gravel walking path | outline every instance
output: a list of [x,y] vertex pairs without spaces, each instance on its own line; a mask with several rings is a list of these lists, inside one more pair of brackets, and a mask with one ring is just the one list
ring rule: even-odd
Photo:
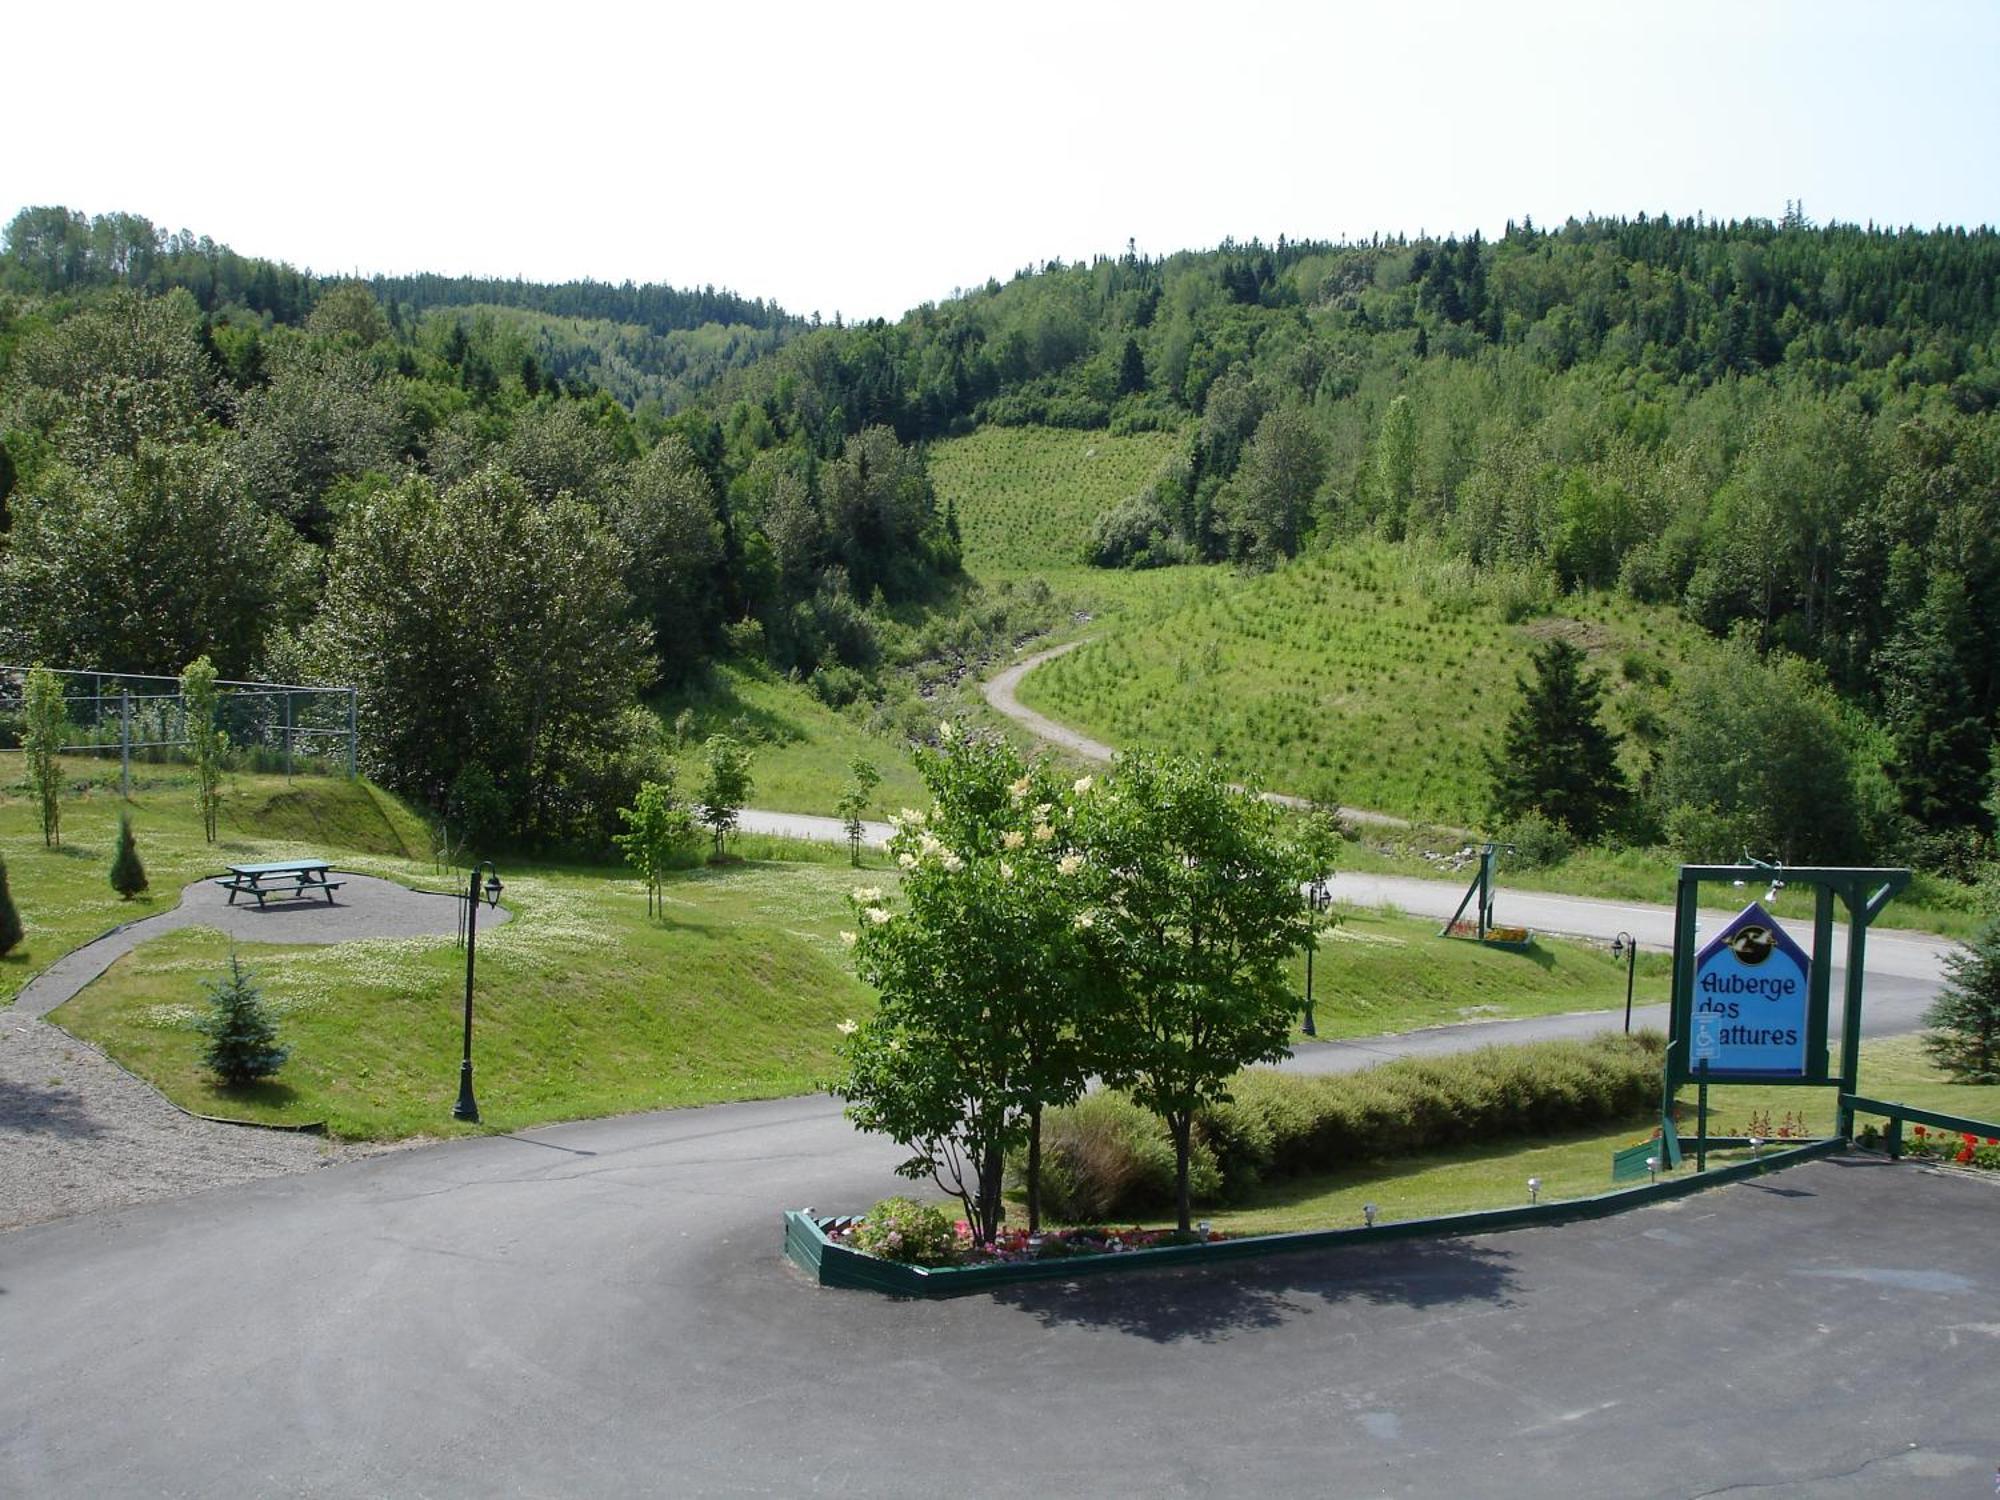
[[[257,1178],[301,1171],[373,1152],[377,1147],[332,1142],[313,1135],[216,1123],[191,1117],[91,1046],[43,1019],[138,944],[177,928],[213,927],[242,942],[335,943],[357,939],[451,934],[457,930],[459,904],[450,897],[418,892],[372,877],[341,875],[344,885],[331,906],[321,897],[269,906],[228,905],[226,893],[207,880],[186,887],[178,907],[127,925],[65,956],[26,985],[11,1008],[0,1011],[0,1230],[80,1213],[167,1198]],[[505,907],[481,913],[481,928],[508,920]]]

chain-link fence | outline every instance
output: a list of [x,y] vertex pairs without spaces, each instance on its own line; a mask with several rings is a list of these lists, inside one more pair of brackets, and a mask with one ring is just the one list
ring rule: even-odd
[[[356,690],[352,688],[220,680],[217,721],[239,766],[252,771],[354,775],[356,768]],[[62,682],[69,729],[65,753],[119,757],[122,789],[129,795],[132,763],[166,763],[184,759],[191,738],[178,677],[52,669]],[[0,750],[21,745],[27,666],[0,665]]]

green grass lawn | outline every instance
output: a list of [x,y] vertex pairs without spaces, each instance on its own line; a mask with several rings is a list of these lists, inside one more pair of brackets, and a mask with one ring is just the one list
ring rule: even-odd
[[933,445],[929,453],[930,472],[941,503],[949,501],[959,519],[966,569],[981,578],[1075,568],[1097,516],[1142,490],[1185,444],[1180,434],[1155,432],[1119,437],[1102,433],[1038,428],[986,427],[970,435]]
[[[1085,646],[1032,672],[1021,688],[1022,701],[1113,746],[1165,749],[1209,758],[1278,790],[1465,826],[1482,816],[1488,780],[1482,753],[1495,742],[1531,649],[1551,635],[1563,634],[1581,646],[1607,682],[1608,719],[1621,730],[1658,713],[1665,692],[1658,679],[1698,646],[1695,630],[1676,615],[1606,594],[1565,598],[1558,613],[1510,622],[1502,583],[1482,583],[1413,549],[1357,540],[1252,577],[1211,568],[1107,614]],[[1642,749],[1627,742],[1635,773]]]
[[[515,919],[480,935],[475,1010],[475,1069],[484,1129],[499,1130],[616,1112],[811,1092],[833,1072],[837,1022],[872,1008],[871,994],[850,974],[838,938],[855,874],[841,864],[757,862],[691,871],[671,881],[664,917],[648,918],[641,886],[594,871],[508,871],[506,899]],[[380,1139],[458,1133],[449,1112],[456,1091],[465,957],[451,938],[361,942],[328,947],[245,945],[238,950],[275,1011],[291,1057],[277,1080],[244,1090],[224,1090],[203,1074],[193,1022],[205,998],[200,983],[224,968],[230,944],[213,930],[190,928],[144,944],[52,1016],[57,1023],[103,1048],[187,1109],[271,1123],[325,1120],[339,1136]]]
[[830,708],[802,686],[768,672],[730,665],[716,667],[710,687],[664,696],[656,705],[670,726],[684,709],[694,713],[687,746],[678,754],[681,794],[692,795],[703,775],[701,744],[711,734],[730,733],[747,739],[754,749],[752,807],[779,811],[833,815],[850,779],[850,763],[857,758],[869,760],[883,776],[867,815],[878,822],[891,810],[928,799],[905,744],[900,739],[872,733],[865,727],[866,703],[843,711]]
[[[1505,1141],[1462,1147],[1418,1157],[1359,1164],[1334,1173],[1269,1182],[1256,1188],[1243,1203],[1202,1213],[1215,1227],[1237,1235],[1361,1225],[1364,1203],[1375,1203],[1383,1222],[1523,1204],[1528,1201],[1527,1179],[1540,1177],[1543,1201],[1590,1196],[1610,1190],[1612,1154],[1648,1136],[1652,1120],[1637,1120],[1621,1128],[1582,1131],[1545,1141]],[[1973,1087],[1944,1083],[1924,1058],[1916,1037],[1864,1042],[1860,1092],[1873,1096],[2000,1124],[2000,1087]],[[1752,1117],[1767,1115],[1775,1127],[1789,1114],[1810,1135],[1828,1135],[1835,1125],[1833,1089],[1742,1086],[1711,1088],[1711,1131],[1718,1135],[1747,1134]],[[1695,1128],[1695,1094],[1690,1088],[1681,1094],[1683,1135],[1692,1138]],[[1743,1153],[1717,1152],[1710,1162],[1735,1160]],[[1694,1170],[1692,1152],[1684,1170]]]
[[191,771],[179,766],[135,765],[131,818],[151,890],[132,901],[122,900],[108,885],[121,805],[116,762],[66,756],[60,848],[47,848],[41,836],[39,812],[26,787],[22,755],[0,752],[0,852],[25,929],[23,944],[0,961],[0,1004],[11,1000],[26,981],[62,955],[118,925],[176,906],[182,885],[206,875],[220,875],[228,862],[340,851],[401,860],[424,858],[429,840],[422,821],[394,798],[365,782],[333,777],[230,775],[225,785],[216,844],[203,840]]
[[[1437,923],[1350,908],[1338,926],[1323,934],[1315,961],[1314,985],[1317,1034],[1328,1039],[1372,1035],[1446,1024],[1623,1007],[1627,967],[1602,947],[1540,938],[1527,954],[1437,936]],[[1642,952],[1637,966],[1642,985],[1656,991],[1670,982],[1670,956]],[[1296,990],[1304,994],[1304,960],[1291,965]]]

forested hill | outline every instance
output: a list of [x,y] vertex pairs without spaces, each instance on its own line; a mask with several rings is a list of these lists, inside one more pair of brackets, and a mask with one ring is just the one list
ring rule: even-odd
[[[808,324],[772,303],[709,286],[682,290],[667,285],[580,281],[546,284],[513,279],[419,275],[373,277],[368,283],[394,329],[432,315],[477,329],[500,329],[536,360],[540,373],[574,388],[602,388],[630,408],[651,401],[669,414],[697,397],[727,371],[767,356]],[[120,285],[156,295],[177,288],[188,292],[210,323],[238,330],[302,325],[322,299],[349,278],[313,274],[284,262],[247,256],[190,231],[165,232],[140,215],[113,213],[93,217],[54,206],[23,209],[7,227],[0,285],[52,296]]]
[[[1843,842],[1856,855],[1973,845],[1992,835],[1991,762],[2000,696],[2000,237],[1990,230],[1886,230],[1806,221],[1591,220],[1463,238],[1259,245],[1044,266],[888,322],[810,327],[725,293],[453,281],[339,285],[121,216],[30,209],[8,226],[0,283],[0,637],[49,661],[172,669],[205,643],[233,670],[363,673],[400,621],[367,606],[424,547],[470,597],[536,599],[533,573],[473,581],[557,535],[606,601],[600,672],[522,665],[520,684],[604,689],[543,726],[594,723],[651,675],[692,676],[715,654],[762,655],[840,703],[873,691],[898,610],[958,590],[958,528],[929,483],[923,444],[985,424],[1171,433],[1170,456],[1149,483],[1105,508],[1076,549],[1105,567],[1212,562],[1264,567],[1359,532],[1444,550],[1474,570],[1525,578],[1524,600],[1612,588],[1685,615],[1839,703],[1869,834]],[[532,754],[532,785],[498,749],[492,762],[522,826],[551,831],[603,819],[627,741],[603,734]],[[437,800],[448,747],[508,735],[517,704],[410,705],[434,743],[370,745],[382,775]],[[462,511],[511,529],[474,556],[448,519]],[[410,651],[442,652],[444,605]],[[654,331],[654,323],[726,313],[747,320]],[[230,567],[160,564],[174,537],[196,558]],[[484,675],[452,661],[439,682]]]
[[586,280],[549,284],[505,279],[424,275],[372,277],[369,283],[379,301],[421,311],[432,307],[501,306],[578,319],[600,321],[643,328],[655,334],[698,328],[706,324],[738,325],[767,330],[805,326],[774,303],[749,299],[712,287],[684,290],[656,284],[609,283]]
[[1046,266],[890,323],[814,331],[724,380],[710,398],[729,441],[747,449],[799,439],[821,451],[852,423],[883,423],[911,442],[994,423],[1180,432],[1184,445],[1150,485],[1099,515],[1088,553],[1103,566],[1227,560],[1261,567],[1354,531],[1425,540],[1482,569],[1512,569],[1561,591],[1611,588],[1680,609],[1719,638],[1741,634],[1760,655],[1802,657],[1887,744],[1857,745],[1857,764],[1887,767],[1894,812],[1928,829],[1985,838],[1993,824],[1991,768],[2000,691],[2000,234],[1812,225],[1794,209],[1783,220],[1724,223],[1644,218],[1510,226],[1502,238],[1226,245],[1216,251]]

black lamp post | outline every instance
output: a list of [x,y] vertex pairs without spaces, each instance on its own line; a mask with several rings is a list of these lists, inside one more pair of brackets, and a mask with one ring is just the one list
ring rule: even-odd
[[463,1055],[459,1094],[453,1109],[454,1119],[477,1123],[479,1115],[473,1089],[472,1038],[474,969],[475,965],[477,911],[482,891],[480,877],[482,870],[488,873],[483,892],[489,907],[496,905],[503,888],[492,863],[483,861],[471,870],[467,897],[466,936],[467,956],[463,1036]]
[[1319,932],[1318,919],[1329,909],[1331,902],[1330,889],[1324,877],[1317,877],[1307,886],[1306,896],[1315,920],[1307,952],[1305,1003],[1302,1029],[1305,1035],[1316,1036],[1313,989],[1314,960]]
[[1633,985],[1636,961],[1636,942],[1629,933],[1621,931],[1615,938],[1611,952],[1614,959],[1623,955],[1627,959],[1628,973],[1627,995],[1625,1008],[1624,1029],[1626,1034],[1630,1034],[1633,997]]

